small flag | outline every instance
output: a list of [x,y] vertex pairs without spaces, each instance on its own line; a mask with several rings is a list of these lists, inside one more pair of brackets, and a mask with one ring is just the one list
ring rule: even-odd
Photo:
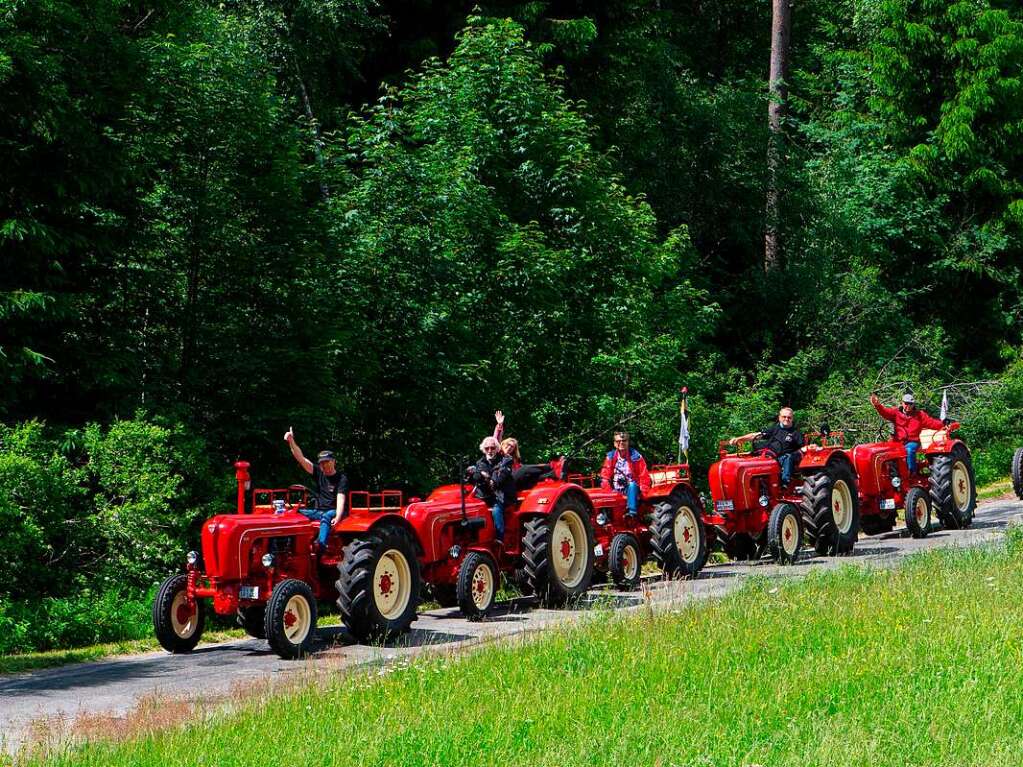
[[679,450],[679,459],[681,463],[681,454],[685,452],[688,461],[688,450],[690,439],[688,420],[687,393],[687,387],[682,388],[682,397],[680,407],[680,428],[678,440]]
[[939,416],[940,420],[945,420],[948,416],[948,405],[947,388],[943,392],[943,397],[940,410],[940,414]]

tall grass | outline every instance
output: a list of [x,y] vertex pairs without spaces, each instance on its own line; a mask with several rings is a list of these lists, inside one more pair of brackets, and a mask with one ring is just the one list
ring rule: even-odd
[[1023,545],[1014,533],[1003,548],[935,551],[916,557],[897,570],[846,569],[782,584],[758,579],[722,601],[649,616],[601,614],[574,628],[554,631],[515,646],[492,646],[459,658],[423,660],[392,671],[340,677],[334,683],[264,700],[181,731],[162,732],[115,745],[92,744],[52,759],[53,765],[250,765],[276,763],[330,765],[770,765],[774,767],[820,765],[1023,765],[1023,614]]

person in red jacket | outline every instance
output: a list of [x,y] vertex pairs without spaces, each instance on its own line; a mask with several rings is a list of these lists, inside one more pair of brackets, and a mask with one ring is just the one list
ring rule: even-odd
[[600,474],[602,486],[626,496],[628,515],[637,516],[639,502],[643,493],[650,492],[651,480],[644,458],[637,450],[630,448],[628,432],[615,432],[614,437],[615,450],[608,452]]
[[934,429],[941,429],[945,425],[942,421],[929,415],[924,411],[916,408],[914,395],[907,393],[902,397],[902,405],[898,408],[890,408],[883,405],[875,394],[871,394],[870,401],[882,418],[893,423],[895,432],[895,440],[903,442],[906,449],[907,465],[910,472],[916,472],[916,453],[920,445],[920,433],[923,428]]

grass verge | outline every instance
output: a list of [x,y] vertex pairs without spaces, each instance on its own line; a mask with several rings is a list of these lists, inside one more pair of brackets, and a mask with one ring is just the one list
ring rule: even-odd
[[644,616],[597,615],[582,626],[553,631],[517,645],[490,646],[459,658],[425,659],[377,676],[353,675],[237,707],[185,729],[151,733],[117,744],[90,744],[49,758],[53,765],[251,765],[286,760],[299,764],[372,765],[526,764],[531,765],[766,765],[779,766],[1023,765],[1023,648],[1017,640],[1023,630],[1023,534],[1012,530],[1005,545],[985,549],[937,550],[916,556],[896,570],[844,569],[783,583],[755,579],[723,601]]

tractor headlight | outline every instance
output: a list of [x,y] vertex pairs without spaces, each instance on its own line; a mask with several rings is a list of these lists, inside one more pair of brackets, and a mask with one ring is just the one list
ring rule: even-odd
[[892,476],[891,481],[892,487],[897,489],[901,487],[902,481],[899,476]]
[[450,548],[448,553],[451,559],[458,559],[461,554],[461,547],[456,544]]
[[608,516],[602,512],[598,514],[596,520],[597,524],[603,526],[608,524]]
[[186,562],[190,565],[195,565],[199,559],[199,555],[195,550],[189,551],[186,555]]
[[761,495],[758,501],[761,506],[765,508],[769,505],[769,497],[766,495]]
[[268,569],[274,566],[275,560],[275,556],[271,553],[267,553],[262,556],[261,561],[264,568]]

